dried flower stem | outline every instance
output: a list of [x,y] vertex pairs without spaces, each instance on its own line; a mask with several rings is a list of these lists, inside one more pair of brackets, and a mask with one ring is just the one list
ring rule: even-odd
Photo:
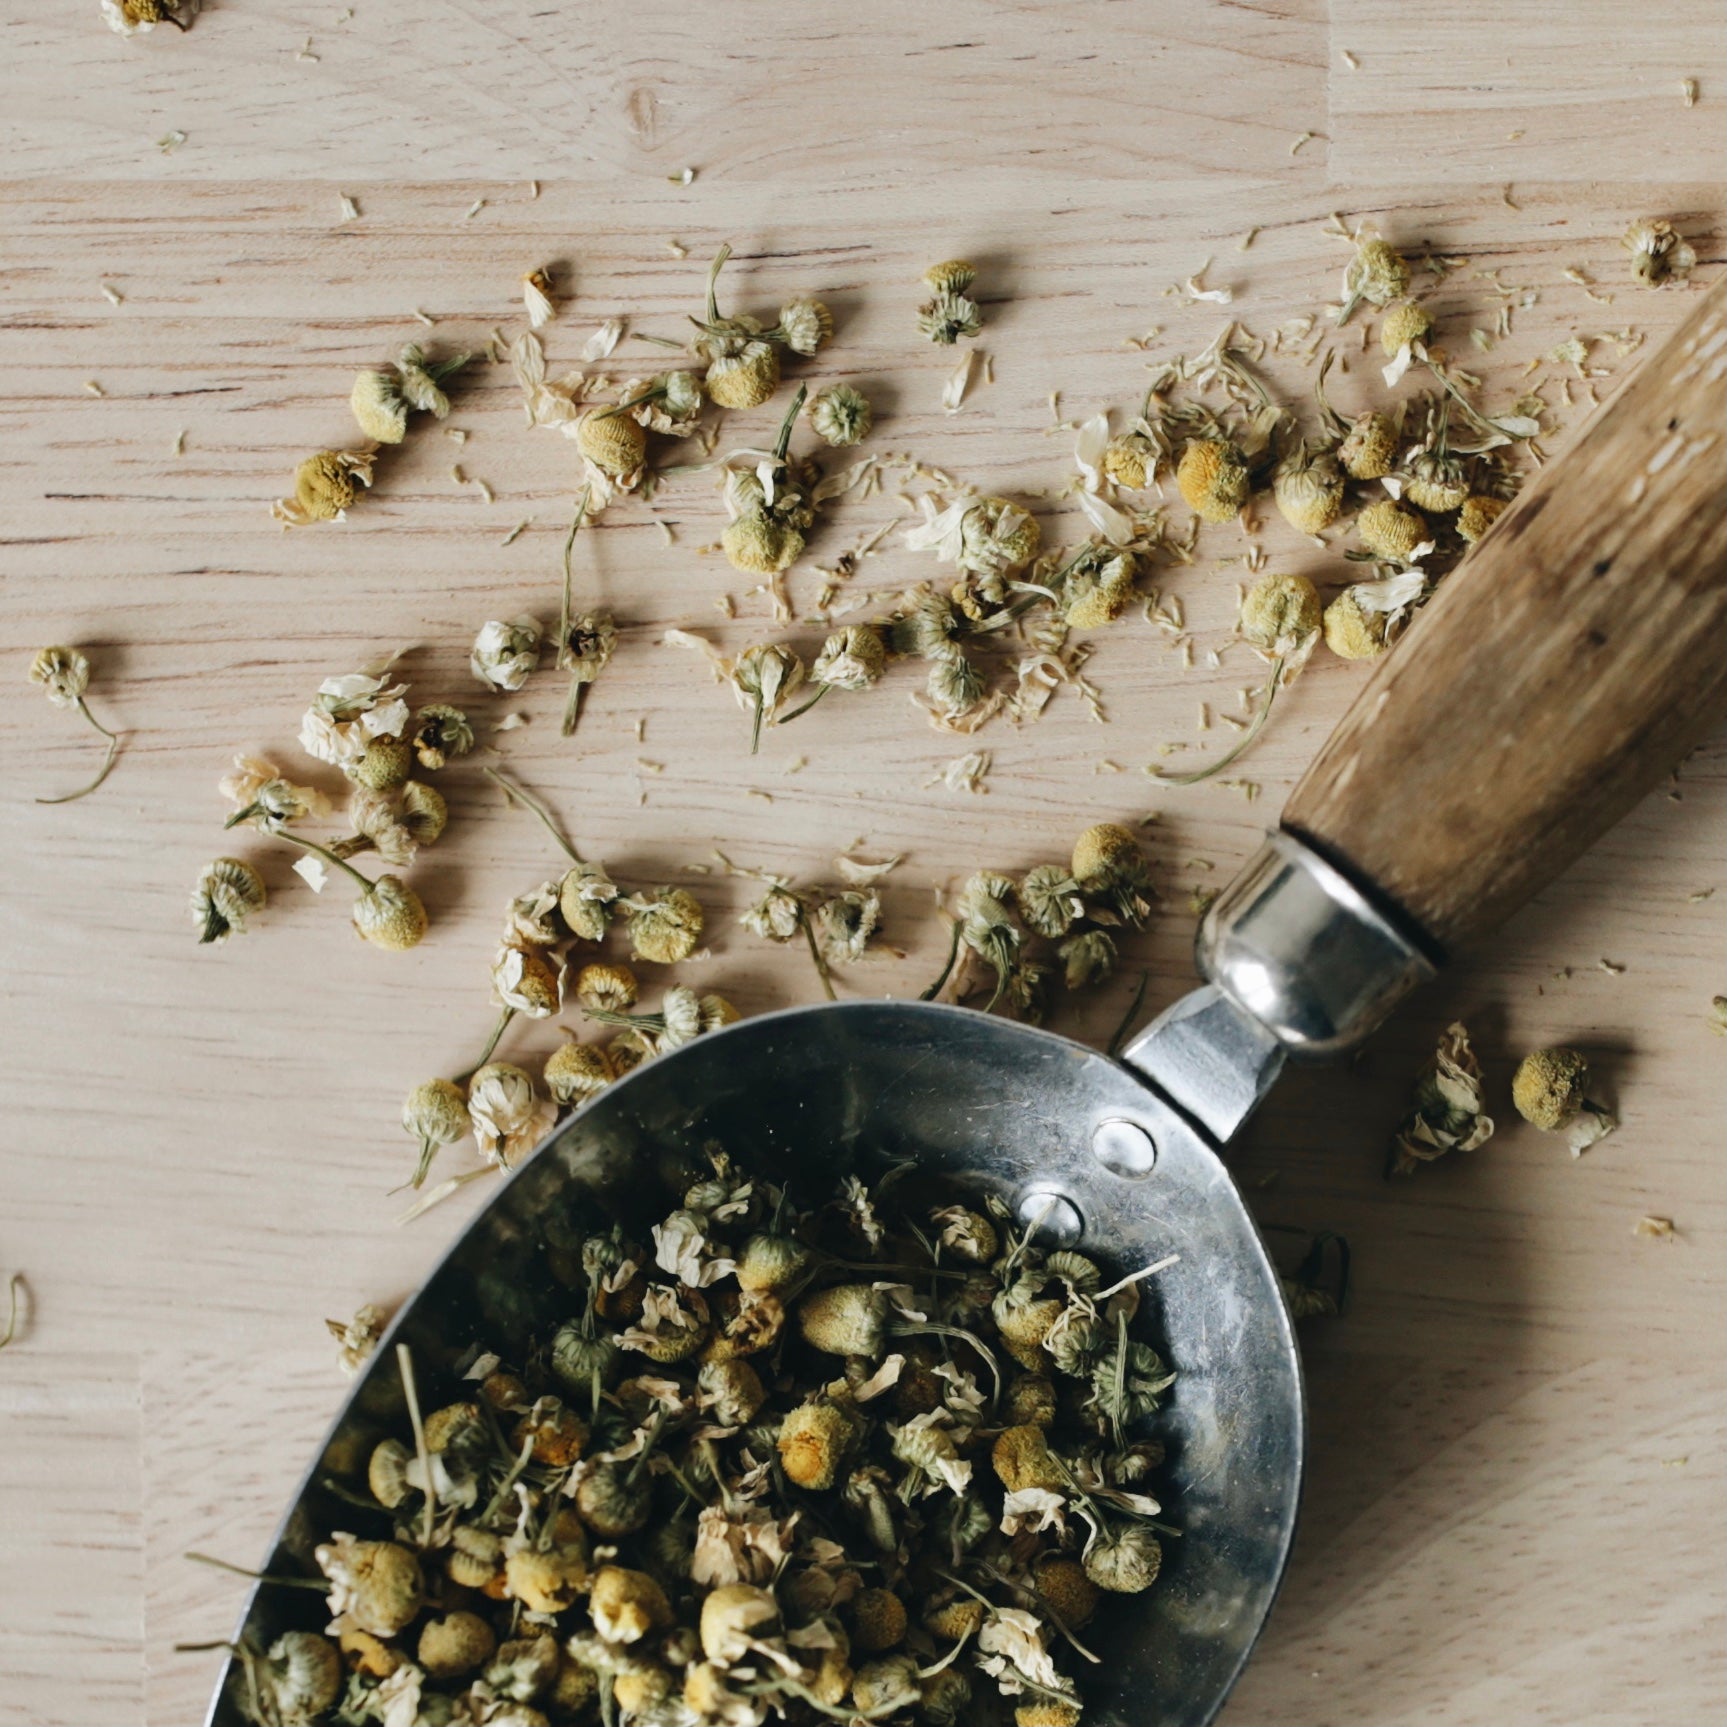
[[932,1002],[940,993],[951,975],[959,953],[961,927],[958,920],[950,920],[950,945],[946,960],[936,980],[926,989],[920,993],[919,1000]]
[[828,1000],[833,1001],[838,999],[834,989],[830,972],[821,952],[808,917],[800,905],[799,921],[824,992]]
[[519,803],[538,818],[568,857],[577,865],[583,861],[544,804],[532,794],[488,765],[481,770],[497,784],[511,803]]
[[277,829],[277,837],[318,856],[342,870],[359,883],[364,891],[370,893],[376,884],[334,851],[283,829]]
[[1273,663],[1267,684],[1265,700],[1238,741],[1220,757],[1203,767],[1190,773],[1177,775],[1158,775],[1165,783],[1184,786],[1201,782],[1220,772],[1244,754],[1261,732],[1270,716],[1286,662],[1285,656],[1278,656]]
[[79,790],[57,797],[38,797],[34,801],[41,805],[57,805],[76,800],[94,791],[104,782],[116,760],[121,736],[110,731],[96,720],[83,697],[79,696],[75,703],[77,710],[97,732],[110,741],[103,764],[93,780]]
[[253,1570],[195,1550],[188,1550],[183,1553],[183,1558],[262,1583],[313,1590],[322,1594],[327,1592],[329,1586],[324,1580],[286,1576]]
[[422,1475],[424,1510],[422,1545],[429,1548],[432,1541],[436,1510],[436,1491],[420,1408],[411,1353],[407,1345],[398,1343],[395,1350],[414,1438],[417,1458]]
[[462,1083],[490,1061],[505,1030],[515,1016],[516,1009],[507,1006],[502,1011],[478,1060],[457,1076],[457,1083]]

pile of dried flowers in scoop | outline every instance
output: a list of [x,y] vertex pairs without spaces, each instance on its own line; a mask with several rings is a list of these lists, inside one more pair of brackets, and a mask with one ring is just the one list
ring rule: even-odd
[[1173,1376],[1135,1329],[1140,1283],[1170,1260],[1115,1278],[1083,1253],[1044,1249],[995,1202],[943,1191],[899,1164],[872,1187],[846,1175],[825,1205],[801,1212],[784,1192],[710,1151],[711,1169],[641,1241],[616,1228],[569,1243],[570,1319],[515,1360],[471,1350],[457,1400],[422,1413],[408,1350],[400,1350],[409,1416],[341,1495],[367,1516],[317,1545],[331,1616],[326,1633],[288,1632],[268,1649],[241,1648],[233,1694],[256,1723],[477,1722],[523,1727],[589,1720],[759,1727],[767,1719],[950,1723],[996,1717],[997,1697],[1021,1727],[1073,1727],[1081,1718],[1087,1625],[1107,1595],[1140,1593],[1157,1581],[1163,1554],[1153,1480],[1164,1450],[1145,1430]]

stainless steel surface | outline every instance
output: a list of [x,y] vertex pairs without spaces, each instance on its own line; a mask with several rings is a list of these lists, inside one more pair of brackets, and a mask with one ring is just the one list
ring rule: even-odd
[[1215,985],[1205,985],[1181,998],[1123,1047],[1121,1057],[1196,1121],[1217,1145],[1227,1144],[1266,1095],[1285,1065],[1285,1048],[1275,1035]]
[[[1196,947],[1200,973],[1275,1036],[1293,1058],[1321,1058],[1347,1052],[1377,1027],[1404,994],[1436,975],[1435,959],[1335,868],[1295,838],[1278,831],[1215,902],[1200,926]],[[1162,1079],[1162,1056],[1149,1058]]]
[[[310,1549],[330,1529],[380,1533],[322,1483],[361,1484],[371,1444],[405,1422],[393,1343],[411,1346],[423,1401],[446,1400],[462,1353],[480,1344],[514,1350],[575,1312],[566,1251],[603,1218],[644,1226],[675,1202],[710,1139],[811,1199],[841,1173],[909,1155],[960,1184],[1040,1209],[1054,1196],[1082,1246],[1124,1273],[1174,1253],[1178,1261],[1145,1284],[1147,1329],[1179,1373],[1165,1407],[1148,1425],[1169,1447],[1156,1491],[1184,1535],[1167,1540],[1164,1575],[1148,1595],[1107,1600],[1087,1639],[1108,1657],[1080,1675],[1090,1727],[1203,1727],[1212,1720],[1253,1645],[1281,1578],[1295,1524],[1306,1434],[1298,1353],[1276,1275],[1242,1202],[1204,1132],[1121,1065],[1053,1034],[954,1007],[887,1002],[836,1004],[760,1017],[703,1038],[617,1082],[559,1130],[472,1223],[399,1317],[347,1401],[279,1534],[268,1569],[315,1576]],[[248,1604],[241,1631],[265,1645],[289,1624],[320,1625],[323,1602],[308,1591],[259,1587]],[[221,1689],[207,1718],[213,1727],[239,1727],[239,1712]]]

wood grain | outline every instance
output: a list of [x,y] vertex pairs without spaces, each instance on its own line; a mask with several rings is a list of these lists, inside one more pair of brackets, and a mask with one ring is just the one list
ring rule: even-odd
[[1717,284],[1565,456],[1526,488],[1381,665],[1290,796],[1282,823],[1401,909],[1442,951],[1494,929],[1663,779],[1727,710],[1727,516],[1719,509],[1723,450],[1727,448],[1727,285]]
[[[735,928],[747,883],[680,874],[711,851],[813,881],[852,840],[907,859],[887,884],[889,957],[844,979],[849,992],[915,995],[940,964],[931,893],[985,862],[1014,870],[1061,854],[1086,822],[1142,816],[1167,904],[1107,990],[1059,1011],[1060,1029],[1105,1038],[1145,968],[1148,1013],[1191,985],[1189,896],[1238,866],[1364,680],[1359,669],[1317,658],[1241,769],[1263,792],[1154,787],[1141,772],[1165,742],[1216,751],[1254,664],[1227,642],[1249,537],[1208,533],[1200,563],[1157,571],[1198,640],[1195,667],[1135,615],[1095,640],[1107,724],[1060,698],[1036,727],[991,729],[989,794],[963,798],[926,782],[968,743],[926,730],[903,668],[872,698],[824,704],[748,759],[731,699],[660,638],[666,625],[815,644],[709,554],[723,513],[704,476],[607,513],[578,565],[584,589],[619,612],[624,641],[571,746],[556,737],[561,681],[547,669],[516,698],[485,697],[466,672],[467,643],[485,617],[551,610],[575,470],[562,440],[525,429],[505,370],[478,367],[451,416],[469,442],[416,436],[342,528],[281,535],[266,515],[301,453],[347,439],[350,374],[413,338],[466,346],[520,327],[518,274],[557,259],[568,302],[545,336],[555,368],[609,315],[676,334],[715,244],[732,241],[737,305],[819,291],[839,313],[839,339],[809,376],[853,378],[876,400],[880,448],[909,451],[1034,504],[1051,539],[1077,537],[1067,437],[1046,434],[1054,388],[1064,416],[1137,401],[1148,361],[1202,346],[1230,314],[1263,331],[1332,295],[1346,251],[1323,231],[1332,210],[1467,261],[1433,297],[1446,330],[1493,320],[1488,271],[1531,302],[1480,368],[1498,401],[1560,371],[1542,357],[1574,331],[1673,329],[1693,296],[1633,289],[1616,239],[1634,215],[1670,215],[1721,273],[1720,96],[1704,64],[1694,111],[1650,88],[1669,147],[1639,154],[1568,122],[1475,169],[1422,146],[1440,117],[1497,139],[1525,124],[1533,74],[1448,98],[1430,58],[1414,144],[1369,162],[1370,104],[1406,105],[1412,60],[1338,60],[1364,18],[1384,44],[1491,40],[1503,8],[1110,5],[618,6],[212,4],[192,33],[121,42],[80,4],[0,17],[0,376],[0,866],[5,1015],[0,1076],[0,1269],[31,1272],[26,1332],[0,1359],[0,1723],[7,1727],[182,1727],[200,1717],[213,1663],[173,1649],[229,1630],[239,1588],[178,1557],[190,1546],[253,1562],[343,1388],[321,1320],[406,1293],[484,1195],[482,1183],[408,1231],[393,1226],[410,1148],[394,1119],[407,1086],[465,1061],[491,1018],[484,974],[501,906],[558,861],[470,765],[450,772],[451,832],[413,871],[436,922],[413,954],[370,953],[266,840],[223,835],[215,779],[246,745],[315,776],[291,740],[318,680],[399,645],[416,696],[468,704],[511,769],[554,800],[582,844],[631,881],[691,880],[710,907],[710,956],[685,974],[755,1011],[811,997],[804,962]],[[1727,760],[1719,734],[1498,937],[1402,1012],[1348,1072],[1292,1075],[1235,1157],[1266,1225],[1343,1230],[1357,1253],[1351,1314],[1306,1331],[1317,1439],[1296,1565],[1228,1724],[1703,1723],[1724,1713],[1720,1360],[1706,1347],[1723,1301],[1722,1052],[1703,1019],[1727,972],[1720,908]],[[1500,1132],[1488,1146],[1392,1189],[1379,1178],[1385,1136],[1439,1027],[1461,1013],[1484,1057]],[[1505,1086],[1518,1053],[1561,1038],[1590,1048],[1626,1123],[1581,1161],[1514,1121]],[[950,361],[911,334],[921,268],[956,252],[979,257],[995,376],[951,419],[938,406]],[[92,770],[98,741],[23,682],[27,654],[53,640],[90,652],[96,713],[128,735],[101,794],[51,811],[31,802]],[[254,934],[214,952],[193,945],[184,899],[199,865],[224,848],[258,859],[274,895]],[[1257,539],[1273,563],[1337,585],[1350,567],[1269,520]],[[1578,89],[1593,50],[1569,9],[1545,4],[1556,88]],[[885,497],[838,507],[810,554],[822,563],[897,511]],[[1166,293],[1206,259],[1237,297],[1226,313]],[[893,588],[928,571],[893,541],[856,582]],[[1377,398],[1376,358],[1349,356],[1340,408]],[[532,1061],[558,1034],[524,1027],[505,1051]],[[1636,1239],[1642,1213],[1672,1216],[1676,1240]],[[453,460],[496,488],[495,504],[450,481]],[[1311,374],[1274,357],[1277,387],[1304,390]],[[819,585],[804,569],[790,583],[801,620]]]

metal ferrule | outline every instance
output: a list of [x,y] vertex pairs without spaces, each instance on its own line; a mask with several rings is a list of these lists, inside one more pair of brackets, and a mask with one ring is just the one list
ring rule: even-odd
[[1196,937],[1199,971],[1232,1001],[1268,1029],[1293,1059],[1319,1059],[1347,1052],[1374,1030],[1404,995],[1436,974],[1435,962],[1417,942],[1336,869],[1300,841],[1283,832],[1276,832],[1208,911]]

